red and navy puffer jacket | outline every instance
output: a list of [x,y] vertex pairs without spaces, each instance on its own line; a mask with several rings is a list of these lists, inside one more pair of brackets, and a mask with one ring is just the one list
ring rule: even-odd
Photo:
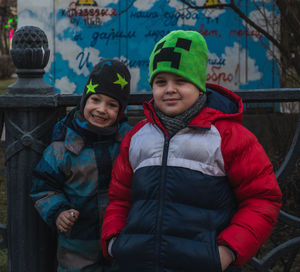
[[[191,271],[219,272],[221,269],[218,245],[228,245],[236,254],[235,266],[241,266],[251,258],[270,235],[277,218],[281,204],[281,192],[275,177],[272,166],[266,154],[254,135],[241,125],[243,108],[242,101],[235,93],[216,85],[207,84],[207,104],[188,126],[170,137],[155,114],[152,101],[144,104],[146,120],[139,122],[125,137],[121,145],[120,154],[114,166],[109,192],[109,204],[106,211],[102,228],[102,248],[107,258],[107,243],[111,237],[118,236],[112,247],[112,254],[117,261],[122,272],[130,271]],[[230,268],[226,271],[234,271]]]

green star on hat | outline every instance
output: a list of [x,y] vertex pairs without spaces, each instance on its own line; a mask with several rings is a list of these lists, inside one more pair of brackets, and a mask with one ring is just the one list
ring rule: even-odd
[[90,93],[88,92],[95,93],[96,93],[95,89],[98,85],[99,87],[99,84],[94,84],[93,86],[92,82],[92,78],[89,83],[86,87],[87,87],[87,91],[86,94]]
[[118,80],[113,82],[115,84],[119,84],[121,87],[121,89],[125,89],[123,88],[129,83],[124,79],[126,78],[123,78],[118,72],[117,74]]

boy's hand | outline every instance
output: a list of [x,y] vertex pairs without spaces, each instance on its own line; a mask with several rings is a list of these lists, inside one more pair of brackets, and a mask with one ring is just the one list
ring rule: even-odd
[[222,271],[226,270],[231,263],[234,262],[235,258],[234,259],[234,254],[228,247],[224,246],[218,246],[218,247],[220,258],[221,263]]
[[57,228],[60,232],[68,232],[73,226],[77,220],[79,215],[79,213],[78,211],[74,209],[69,209],[71,210],[67,210],[60,213],[56,220],[56,224]]

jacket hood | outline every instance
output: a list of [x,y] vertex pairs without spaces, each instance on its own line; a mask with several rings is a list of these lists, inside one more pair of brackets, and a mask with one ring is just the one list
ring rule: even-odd
[[[243,104],[242,100],[238,95],[231,91],[221,86],[209,83],[206,84],[207,94],[207,101],[205,106],[196,117],[195,116],[189,124],[189,127],[196,127],[201,128],[208,129],[217,121],[221,119],[228,119],[242,124],[243,118]],[[160,121],[155,112],[153,104],[154,100],[152,100],[143,104],[144,110],[145,115],[149,122],[155,123],[159,126],[165,131]]]

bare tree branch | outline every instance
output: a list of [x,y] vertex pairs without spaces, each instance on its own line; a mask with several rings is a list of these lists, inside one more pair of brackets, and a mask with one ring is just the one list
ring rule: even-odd
[[[265,29],[249,18],[238,6],[234,0],[230,0],[230,3],[213,5],[196,6],[187,0],[179,0],[188,7],[195,10],[206,9],[228,8],[233,10],[243,21],[260,33],[272,44],[278,49],[281,55],[281,59],[275,58],[276,54],[270,48],[266,47],[272,54],[279,64],[284,75],[291,74],[293,69],[298,75],[298,79],[300,82],[300,30],[299,32],[300,24],[300,1],[290,0],[275,0],[274,2],[280,12],[281,23],[280,28],[277,24],[278,29],[281,29],[281,33],[274,32],[274,22],[271,22],[264,10],[256,5],[255,0],[254,3],[256,8],[261,14],[264,19],[267,28]],[[264,5],[264,1],[262,1],[262,5]],[[288,28],[283,30],[282,28]]]
[[183,0],[180,1],[185,4],[189,7],[196,10],[203,9],[215,9],[229,7],[232,5],[230,4],[218,4],[206,6],[200,6],[192,5],[189,1]]
[[126,8],[118,13],[118,16],[122,15],[122,14],[127,12],[133,5],[136,1],[137,0],[133,0]]
[[280,43],[278,42],[276,38],[271,35],[258,25],[250,19],[249,19],[245,13],[243,13],[241,9],[239,9],[234,0],[230,0],[230,4],[223,4],[204,6],[196,6],[189,3],[188,1],[184,0],[179,0],[191,8],[196,10],[201,9],[205,9],[224,8],[230,8],[242,19],[256,30],[262,34],[270,41],[281,51],[285,51],[285,49],[281,47]]

